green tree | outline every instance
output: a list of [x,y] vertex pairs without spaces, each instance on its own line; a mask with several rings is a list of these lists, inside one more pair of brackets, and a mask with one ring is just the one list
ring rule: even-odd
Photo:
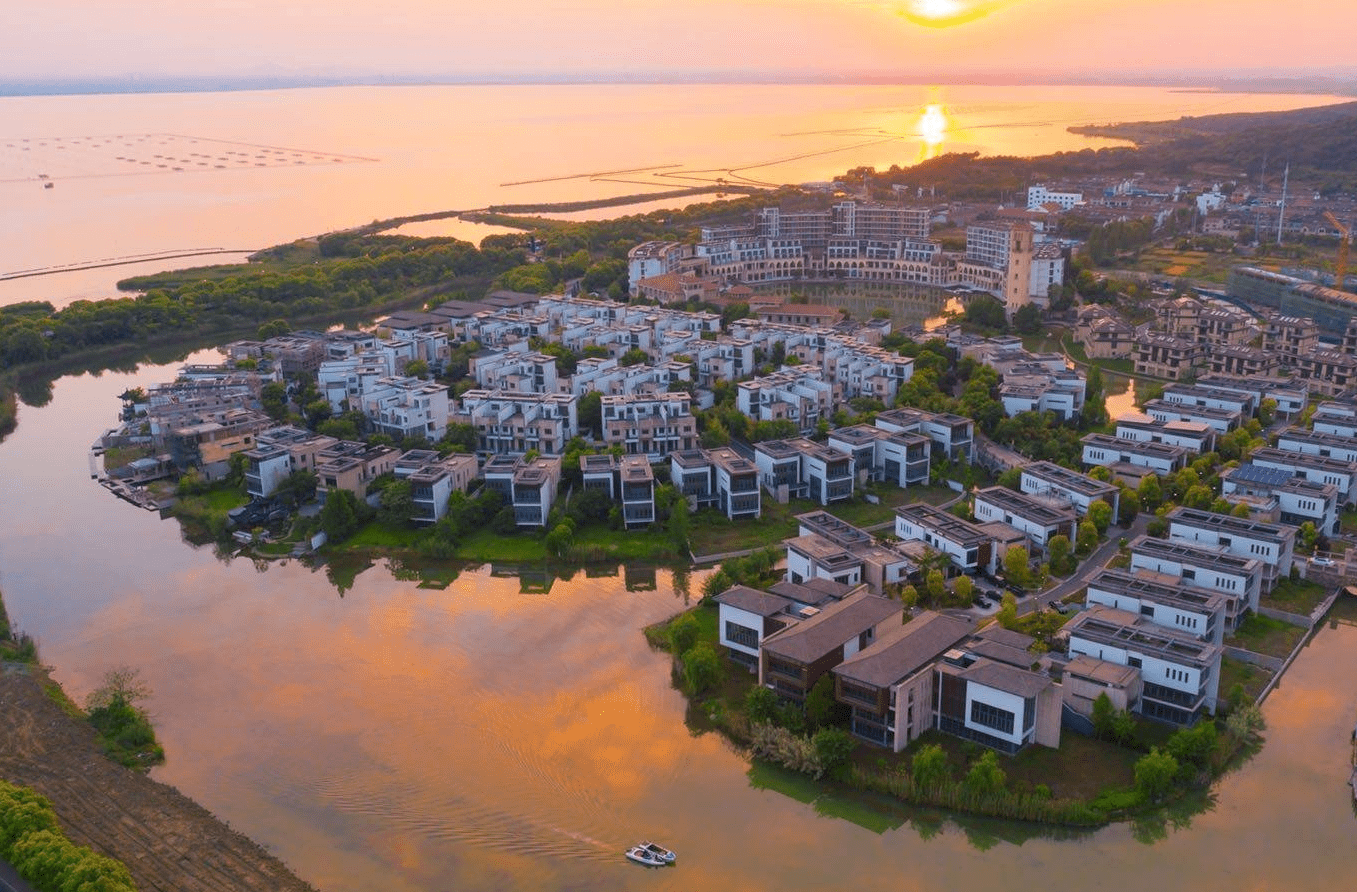
[[619,366],[625,367],[637,365],[647,362],[649,358],[647,353],[642,349],[634,347],[625,352],[618,360]]
[[1141,501],[1138,491],[1127,489],[1122,489],[1118,501],[1118,523],[1122,526],[1130,526],[1135,520],[1141,510]]
[[953,591],[957,602],[962,605],[968,604],[971,601],[974,589],[974,584],[970,576],[964,575],[957,576],[953,583]]
[[283,319],[275,319],[259,326],[256,333],[258,340],[267,340],[271,338],[288,334],[293,330],[287,321]]
[[1141,482],[1137,491],[1143,510],[1153,511],[1159,507],[1163,498],[1160,482],[1156,475],[1148,475]]
[[993,795],[1002,791],[1005,785],[1006,777],[999,765],[996,753],[992,750],[986,750],[972,765],[965,778],[964,785],[972,795]]
[[919,593],[916,587],[911,584],[906,584],[901,588],[900,595],[901,602],[907,609],[912,608],[917,605],[919,598]]
[[1027,549],[1022,546],[1011,546],[1004,555],[1003,564],[1006,579],[1014,584],[1025,588],[1031,585],[1030,556]]
[[834,775],[847,764],[855,747],[855,743],[847,731],[839,728],[821,728],[812,739],[815,755],[821,771]]
[[804,709],[808,723],[813,728],[821,728],[835,723],[840,719],[841,705],[835,700],[835,685],[832,673],[825,672],[816,682],[806,697]]
[[1135,785],[1138,792],[1146,799],[1152,802],[1158,802],[1171,790],[1179,768],[1177,760],[1171,755],[1161,751],[1156,747],[1136,762],[1134,767]]
[[1076,544],[1076,552],[1081,556],[1087,556],[1096,548],[1099,540],[1097,529],[1092,522],[1086,520],[1078,526]]
[[261,387],[261,405],[265,412],[271,418],[277,421],[285,420],[288,413],[288,399],[286,385],[280,382],[271,382]]
[[1038,334],[1042,331],[1043,324],[1040,308],[1030,303],[1022,306],[1013,315],[1013,327],[1021,334],[1033,335]]
[[591,390],[580,397],[577,403],[577,412],[578,422],[581,430],[587,430],[592,433],[594,437],[601,438],[603,434],[602,427],[601,393]]
[[1315,550],[1318,539],[1318,532],[1314,522],[1306,521],[1299,526],[1298,531],[1297,543],[1299,550],[1306,554],[1312,554]]
[[941,571],[935,569],[928,572],[926,579],[925,586],[930,599],[930,603],[936,605],[940,603],[945,593],[945,583],[943,575]]
[[1183,506],[1206,511],[1210,506],[1213,499],[1213,494],[1210,488],[1202,484],[1198,484],[1188,489],[1183,496]]
[[361,524],[358,501],[354,493],[340,488],[327,491],[325,502],[320,514],[321,529],[325,532],[328,540],[333,543],[341,542],[355,532]]
[[668,629],[669,644],[671,652],[677,655],[683,655],[696,644],[700,635],[700,627],[694,615],[689,612],[681,615],[671,622]]
[[1106,501],[1100,499],[1090,503],[1087,514],[1087,520],[1095,526],[1097,536],[1105,535],[1111,523],[1113,513],[1111,507]]
[[1165,744],[1165,751],[1177,760],[1180,766],[1184,768],[1191,766],[1201,770],[1209,768],[1218,744],[1218,737],[1215,723],[1211,721],[1202,721],[1192,728],[1182,728],[1175,732]]
[[928,744],[921,747],[914,755],[911,762],[911,776],[916,787],[922,790],[932,790],[937,788],[948,780],[950,772],[947,757],[941,746],[937,744]]
[[778,713],[778,699],[775,693],[769,688],[762,685],[754,685],[747,692],[744,699],[744,707],[746,715],[752,723],[765,723],[773,721]]
[[1006,629],[1014,629],[1017,624],[1017,601],[1013,593],[1005,591],[1002,597],[1000,609],[996,612],[996,620],[1000,626]]
[[379,522],[386,526],[396,527],[409,525],[415,513],[415,505],[412,486],[408,480],[398,480],[386,486],[382,491],[380,497],[380,507],[377,514]]
[[1071,544],[1069,538],[1061,533],[1049,538],[1047,545],[1049,552],[1051,569],[1058,575],[1066,575],[1073,569],[1067,565],[1071,558]]
[[568,553],[573,542],[575,531],[575,523],[567,516],[556,524],[547,534],[545,538],[545,546],[550,553],[559,558],[564,558]]
[[704,693],[719,683],[721,679],[721,666],[719,658],[710,644],[706,642],[699,642],[682,655],[685,681],[690,694],[695,696]]
[[1117,711],[1109,697],[1106,693],[1100,693],[1093,702],[1091,715],[1095,736],[1102,739],[1114,739],[1114,722]]

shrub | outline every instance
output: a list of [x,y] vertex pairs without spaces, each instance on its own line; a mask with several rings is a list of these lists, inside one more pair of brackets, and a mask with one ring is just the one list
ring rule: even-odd
[[703,693],[719,683],[721,676],[721,666],[719,658],[709,643],[702,642],[695,645],[682,655],[685,681],[690,694],[695,695]]

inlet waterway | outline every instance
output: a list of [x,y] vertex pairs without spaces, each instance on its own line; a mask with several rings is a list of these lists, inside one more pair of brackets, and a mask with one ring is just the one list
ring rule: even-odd
[[[1350,734],[1357,705],[1357,610],[1340,605],[1265,705],[1269,739],[1261,753],[1220,781],[1205,811],[1173,822],[1069,834],[909,810],[872,798],[808,802],[769,788],[779,786],[715,734],[694,735],[685,722],[686,701],[670,684],[668,656],[648,649],[641,628],[683,608],[701,581],[639,567],[521,578],[506,568],[469,568],[445,590],[426,589],[383,561],[337,589],[327,574],[292,561],[259,565],[184,544],[176,524],[114,498],[89,478],[86,448],[117,409],[116,393],[170,377],[172,367],[147,367],[134,372],[61,379],[43,408],[21,407],[19,430],[0,446],[0,583],[15,621],[39,638],[44,656],[73,695],[82,696],[114,664],[137,665],[156,692],[151,706],[169,757],[156,773],[276,853],[324,891],[477,889],[813,889],[858,887],[953,888],[962,878],[975,887],[1349,889],[1357,879],[1357,827],[1347,786]],[[622,861],[621,847],[647,835],[680,851],[679,867],[651,873]]]

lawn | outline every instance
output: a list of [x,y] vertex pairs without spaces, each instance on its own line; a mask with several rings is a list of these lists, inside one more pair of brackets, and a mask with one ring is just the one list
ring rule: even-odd
[[124,467],[134,460],[152,456],[155,450],[148,446],[114,446],[106,449],[103,454],[103,462],[106,473]]
[[1250,701],[1255,700],[1272,677],[1273,673],[1266,669],[1227,656],[1222,658],[1219,688],[1219,696],[1223,698],[1228,696],[1237,684],[1242,686]]
[[418,541],[426,535],[426,530],[413,528],[393,528],[373,520],[337,546],[341,550],[347,551],[369,549],[410,549],[416,547]]
[[1272,618],[1251,614],[1242,623],[1234,635],[1225,640],[1226,644],[1261,654],[1283,658],[1287,657],[1306,633],[1305,629]]
[[222,488],[209,491],[198,496],[192,497],[201,501],[211,510],[224,512],[246,504],[249,498],[247,494],[233,488]]
[[756,521],[731,521],[713,510],[705,510],[694,515],[689,541],[694,555],[722,554],[774,545],[797,534],[796,515],[823,510],[856,526],[865,527],[894,521],[896,506],[922,501],[936,506],[958,495],[946,486],[913,487],[906,489],[879,484],[873,491],[881,499],[880,504],[872,505],[859,497],[824,508],[811,500],[794,499],[783,505],[763,494],[762,517]]
[[1340,518],[1341,532],[1345,534],[1352,534],[1357,533],[1357,510],[1353,510],[1349,509],[1342,512]]
[[[1134,764],[1143,754],[1136,750],[1069,731],[1064,731],[1059,749],[1031,745],[1014,757],[999,754],[999,765],[1007,776],[1008,790],[1031,788],[1044,783],[1056,798],[1094,799],[1102,790],[1134,785]],[[902,763],[907,770],[917,750],[927,744],[939,744],[947,755],[954,779],[963,778],[974,758],[984,751],[979,745],[933,730],[924,733],[898,756],[875,748],[860,747],[856,759],[863,768],[881,770],[881,760],[889,767]]]
[[1328,595],[1329,589],[1318,583],[1305,580],[1282,579],[1271,593],[1263,596],[1260,602],[1265,606],[1280,610],[1307,616],[1311,614]]

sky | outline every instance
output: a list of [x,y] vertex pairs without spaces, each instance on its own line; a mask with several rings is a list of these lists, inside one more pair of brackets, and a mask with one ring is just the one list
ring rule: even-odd
[[0,83],[49,79],[191,77],[380,77],[509,78],[537,75],[590,78],[624,74],[671,78],[776,74],[808,78],[900,73],[941,80],[1076,76],[1116,80],[1120,74],[1233,71],[1352,75],[1357,69],[1351,36],[1357,33],[1357,3],[1352,0],[782,0],[366,0],[45,0],[12,6],[0,32]]

